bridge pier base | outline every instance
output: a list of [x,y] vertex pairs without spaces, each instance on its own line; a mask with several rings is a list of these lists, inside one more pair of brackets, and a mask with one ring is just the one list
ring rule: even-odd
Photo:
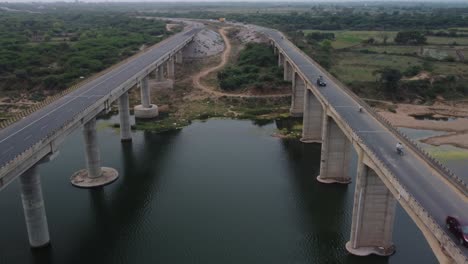
[[37,165],[34,165],[20,176],[19,178],[23,208],[30,246],[34,248],[47,246],[50,242],[50,238],[49,234],[46,214],[41,187],[40,176],[38,172]]
[[303,116],[304,106],[304,93],[306,85],[304,80],[295,72],[293,70],[292,85],[292,91],[291,102],[290,115],[294,117],[298,117]]
[[119,109],[120,125],[120,129],[121,141],[130,141],[132,140],[131,131],[130,120],[129,101],[128,92],[126,92],[120,96],[119,101]]
[[118,173],[115,169],[106,167],[100,167],[100,156],[97,139],[96,124],[96,117],[87,122],[84,126],[83,132],[85,143],[85,154],[86,158],[87,168],[79,171],[75,173],[71,176],[71,182],[74,186],[84,188],[90,188],[102,186],[109,184],[116,180],[118,177]]
[[174,70],[174,57],[170,57],[168,61],[167,62],[167,77],[170,79],[174,79],[175,75]]
[[352,254],[362,256],[373,254],[384,256],[392,255],[395,251],[395,247],[392,241],[392,236],[396,205],[396,200],[393,195],[374,171],[363,163],[362,157],[359,157],[356,184],[354,198],[354,203],[350,241],[346,243],[346,249]]
[[153,118],[157,117],[159,113],[157,105],[151,104],[150,101],[150,92],[148,84],[148,78],[146,75],[140,82],[139,87],[140,85],[141,101],[141,105],[138,105],[134,107],[134,112],[135,118],[144,119]]
[[322,143],[322,134],[323,112],[322,106],[318,100],[314,95],[309,89],[305,89],[304,94],[304,103],[303,124],[303,128],[301,141],[305,143]]
[[351,144],[348,139],[341,130],[333,119],[327,115],[323,113],[322,132],[321,161],[320,170],[320,175],[316,177],[318,181],[322,183],[338,183],[347,184],[351,182],[351,178],[348,170],[351,151]]

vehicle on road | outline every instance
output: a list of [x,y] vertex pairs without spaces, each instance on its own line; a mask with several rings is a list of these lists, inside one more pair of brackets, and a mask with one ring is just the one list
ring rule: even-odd
[[358,112],[362,113],[363,112],[363,108],[360,106],[359,105]]
[[396,151],[398,155],[403,156],[404,154],[403,150],[403,146],[399,141],[396,145]]
[[461,220],[454,216],[448,216],[446,219],[446,225],[449,230],[455,235],[460,244],[464,245],[464,246],[468,247],[468,223],[466,222],[462,222]]
[[327,85],[323,78],[324,77],[320,75],[318,79],[317,80],[317,85],[323,87],[325,87]]

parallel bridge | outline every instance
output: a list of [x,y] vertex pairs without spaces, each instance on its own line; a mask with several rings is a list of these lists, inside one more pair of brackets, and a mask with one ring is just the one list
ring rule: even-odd
[[[458,244],[445,228],[445,216],[456,213],[461,219],[468,219],[467,185],[424,153],[415,145],[400,134],[361,100],[290,42],[279,32],[268,28],[254,27],[267,36],[278,57],[278,65],[284,68],[284,78],[292,82],[292,99],[290,113],[294,116],[303,116],[303,143],[322,143],[320,173],[316,179],[325,184],[345,184],[351,181],[349,166],[351,154],[354,149],[358,156],[356,185],[350,241],[345,245],[350,253],[358,255],[376,254],[381,255],[392,255],[395,250],[392,237],[396,204],[400,203],[422,232],[441,263],[468,263],[468,250]],[[182,49],[191,42],[202,26],[193,22],[191,27],[152,47],[145,52],[110,70],[101,76],[90,81],[53,103],[0,131],[0,190],[19,176],[30,243],[33,248],[49,244],[49,236],[37,165],[54,157],[60,144],[69,133],[83,126],[87,167],[72,177],[72,184],[81,187],[91,187],[110,183],[118,177],[118,173],[111,168],[101,167],[96,134],[96,116],[110,107],[113,102],[118,100],[122,141],[131,140],[128,91],[138,84],[141,92],[141,105],[135,107],[135,115],[140,118],[152,118],[158,114],[157,106],[150,102],[148,79],[151,74],[160,80],[174,77],[174,63],[182,63]],[[404,157],[395,154],[395,144],[400,141],[407,146]],[[316,87],[315,81],[319,75],[323,75],[328,85],[324,87]],[[359,106],[365,109],[362,113],[358,111]]]

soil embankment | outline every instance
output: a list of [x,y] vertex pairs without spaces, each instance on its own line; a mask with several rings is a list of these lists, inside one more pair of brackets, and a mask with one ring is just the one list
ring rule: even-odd
[[226,27],[224,27],[218,30],[223,39],[225,44],[225,48],[221,56],[221,60],[219,64],[215,66],[208,68],[204,69],[198,73],[193,76],[193,84],[194,88],[200,89],[204,92],[216,97],[220,97],[223,96],[227,97],[250,98],[268,98],[283,97],[290,96],[290,93],[282,94],[255,95],[246,93],[242,93],[236,94],[223,92],[215,89],[216,87],[208,85],[202,82],[202,79],[206,77],[210,74],[218,71],[225,67],[228,62],[231,55],[232,47],[231,43],[229,39],[226,34]]

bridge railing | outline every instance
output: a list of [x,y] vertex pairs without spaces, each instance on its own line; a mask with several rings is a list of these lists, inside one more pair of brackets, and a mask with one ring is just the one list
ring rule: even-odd
[[[437,240],[441,249],[458,263],[468,263],[468,257],[464,255],[462,251],[447,234],[445,230],[427,210],[419,203],[417,199],[408,192],[404,186],[393,173],[388,166],[375,152],[375,151],[365,144],[358,132],[348,123],[346,119],[342,120],[348,131],[352,131],[352,138],[354,138],[361,144],[359,144],[365,151],[367,155],[371,156],[373,161],[378,168],[384,171],[393,187],[398,194],[397,199],[401,202],[403,201],[418,217],[421,221]],[[423,150],[415,143],[398,130],[397,130],[385,119],[379,115],[369,106],[362,100],[345,86],[343,85],[345,91],[349,94],[370,113],[399,137],[410,146],[414,146],[416,154],[421,152],[428,156],[423,159],[432,162],[430,163],[437,161]],[[291,43],[292,45],[331,79],[335,81],[340,85],[342,84],[300,50]],[[337,112],[335,108],[331,105],[328,106]]]
[[[41,139],[22,152],[17,155],[6,163],[0,166],[0,190],[6,183],[2,176],[8,172],[14,164],[18,164],[30,158],[43,148],[50,144],[56,139],[58,131],[62,131],[80,122],[83,117],[82,113],[89,113],[96,108],[96,105],[104,105],[108,98],[106,96],[101,98],[95,103],[83,109],[77,113],[70,119],[64,122],[61,126],[50,132]],[[91,81],[103,75],[113,69],[134,58],[143,54],[144,53],[138,53],[127,59],[123,62],[115,65],[108,69],[100,73],[100,75],[86,81],[79,83],[82,85]],[[159,58],[156,62],[167,60],[172,55],[172,51],[181,49],[187,42],[182,42],[177,45],[167,54]],[[147,71],[148,66],[128,79],[130,80],[136,79],[143,72]],[[146,49],[147,50],[158,46],[170,39],[166,39]],[[53,97],[56,99],[63,95],[63,94],[59,94]],[[178,34],[185,34],[190,30],[186,30]],[[50,151],[53,151],[52,147],[50,147]],[[112,92],[108,95],[112,95]]]
[[[426,161],[429,165],[453,185],[466,196],[468,196],[468,184],[438,160],[433,157],[424,149],[412,139],[400,130],[396,128],[385,118],[379,114],[362,99],[358,96],[345,85],[312,59],[304,52],[298,48],[292,43],[290,42],[292,47],[302,54],[303,56],[313,64],[326,76],[334,82],[360,105],[369,113],[395,135],[403,143],[421,158]],[[277,31],[280,34],[286,39],[281,32]]]

